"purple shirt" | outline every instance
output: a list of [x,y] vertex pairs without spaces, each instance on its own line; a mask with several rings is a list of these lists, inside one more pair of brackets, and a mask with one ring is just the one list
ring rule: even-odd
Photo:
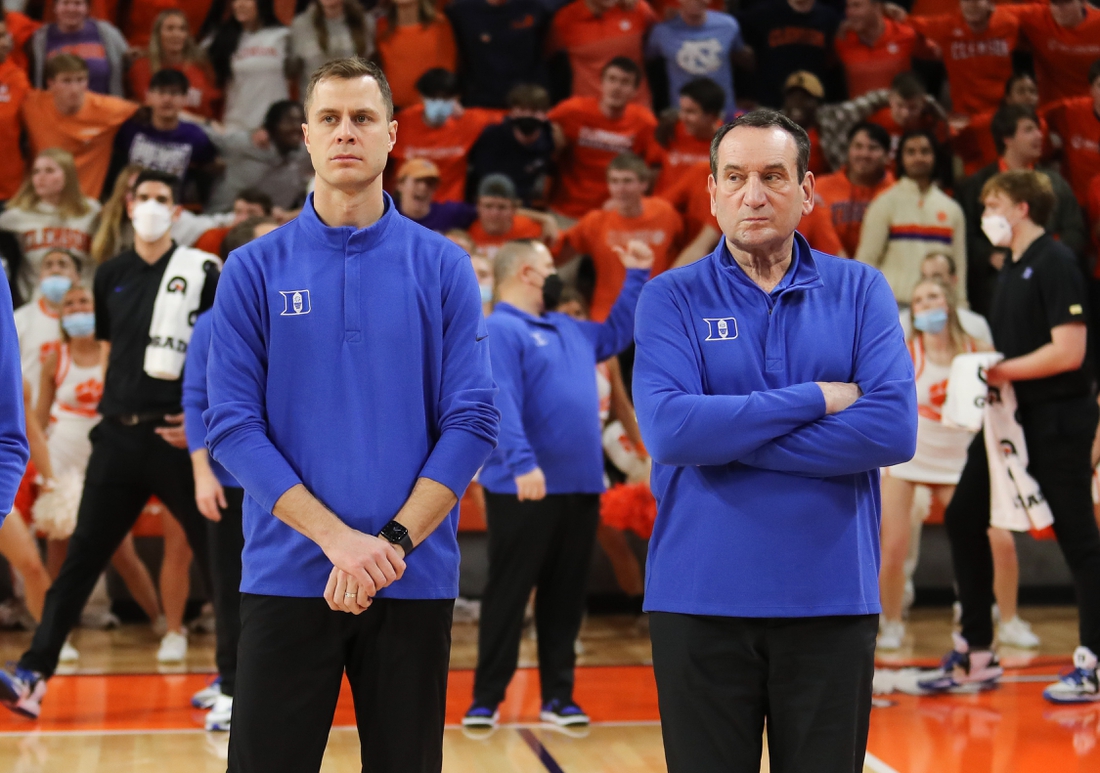
[[477,210],[475,206],[461,202],[450,201],[438,202],[433,201],[430,206],[429,212],[424,218],[412,221],[424,227],[442,234],[451,229],[468,229],[477,218]]
[[110,94],[111,66],[107,56],[107,51],[94,21],[88,20],[80,31],[73,33],[62,33],[55,23],[47,26],[46,39],[46,60],[61,53],[70,53],[81,57],[88,66],[88,89],[94,93]]
[[159,130],[150,125],[142,124],[130,118],[121,126],[116,136],[115,147],[121,166],[128,163],[141,165],[146,168],[167,172],[184,180],[191,164],[203,164],[213,160],[216,155],[215,148],[204,131],[197,125],[181,121],[175,129],[168,131]]

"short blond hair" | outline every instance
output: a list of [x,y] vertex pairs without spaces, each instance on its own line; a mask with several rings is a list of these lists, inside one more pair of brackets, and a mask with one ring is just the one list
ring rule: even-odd
[[1037,225],[1045,227],[1056,205],[1056,198],[1050,178],[1042,172],[1024,169],[1002,172],[990,178],[983,186],[980,196],[982,203],[990,195],[998,192],[1003,194],[1015,204],[1024,203],[1028,204],[1028,218]]
[[370,77],[377,82],[387,110],[387,120],[392,120],[394,111],[392,91],[384,73],[378,65],[360,57],[346,57],[327,62],[314,71],[307,85],[304,96],[304,107],[307,119],[315,90],[318,84],[326,80],[353,80],[364,77]]

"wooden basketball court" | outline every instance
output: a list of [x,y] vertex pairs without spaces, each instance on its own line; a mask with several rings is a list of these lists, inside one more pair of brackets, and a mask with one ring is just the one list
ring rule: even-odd
[[[228,736],[202,731],[203,713],[189,707],[189,696],[205,684],[213,668],[213,636],[193,636],[188,661],[177,668],[158,668],[155,659],[157,639],[147,627],[126,626],[113,632],[78,630],[73,642],[83,655],[78,665],[52,679],[40,722],[32,723],[5,712],[0,715],[0,771],[44,773],[208,773],[225,771]],[[665,770],[647,634],[632,618],[601,617],[588,620],[582,633],[576,698],[595,720],[588,730],[566,732],[539,723],[534,641],[525,639],[520,670],[502,707],[502,726],[487,735],[470,736],[458,724],[470,700],[477,627],[456,623],[448,704],[444,770],[448,773],[647,773]],[[1024,609],[1044,645],[1038,652],[1001,651],[1009,672],[1001,689],[980,695],[935,697],[884,696],[872,713],[867,773],[1093,773],[1100,771],[1100,705],[1058,708],[1043,701],[1040,690],[1066,666],[1076,641],[1076,618],[1071,608]],[[932,665],[949,644],[950,614],[947,610],[916,610],[911,626],[910,646],[880,665]],[[361,770],[350,695],[344,690],[322,770],[331,773]],[[4,633],[0,635],[0,660],[14,660],[29,640],[29,634]]]

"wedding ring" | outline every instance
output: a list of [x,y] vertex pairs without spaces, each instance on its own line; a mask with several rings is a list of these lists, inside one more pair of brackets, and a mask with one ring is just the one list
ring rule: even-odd
[[344,596],[347,597],[353,597],[357,596],[357,592],[345,592]]

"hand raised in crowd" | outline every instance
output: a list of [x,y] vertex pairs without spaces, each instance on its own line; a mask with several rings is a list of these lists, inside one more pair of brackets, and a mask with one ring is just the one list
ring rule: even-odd
[[172,425],[167,427],[159,427],[155,430],[158,435],[168,443],[174,447],[183,449],[187,449],[187,442],[186,433],[183,424],[185,414],[181,413],[165,416],[165,421]]
[[546,495],[546,483],[544,473],[540,468],[536,467],[532,471],[515,477],[518,501],[537,501],[543,499]]
[[863,393],[858,384],[839,382],[816,382],[825,397],[826,403],[826,414],[830,415],[838,413],[851,406]]
[[655,257],[653,250],[644,241],[634,239],[629,241],[626,247],[616,246],[611,247],[619,256],[624,267],[628,269],[650,269],[654,263]]
[[403,577],[405,565],[400,549],[386,540],[349,528],[328,546],[322,546],[327,557],[332,561],[334,566],[323,596],[332,610],[358,614],[366,609],[377,592]]

